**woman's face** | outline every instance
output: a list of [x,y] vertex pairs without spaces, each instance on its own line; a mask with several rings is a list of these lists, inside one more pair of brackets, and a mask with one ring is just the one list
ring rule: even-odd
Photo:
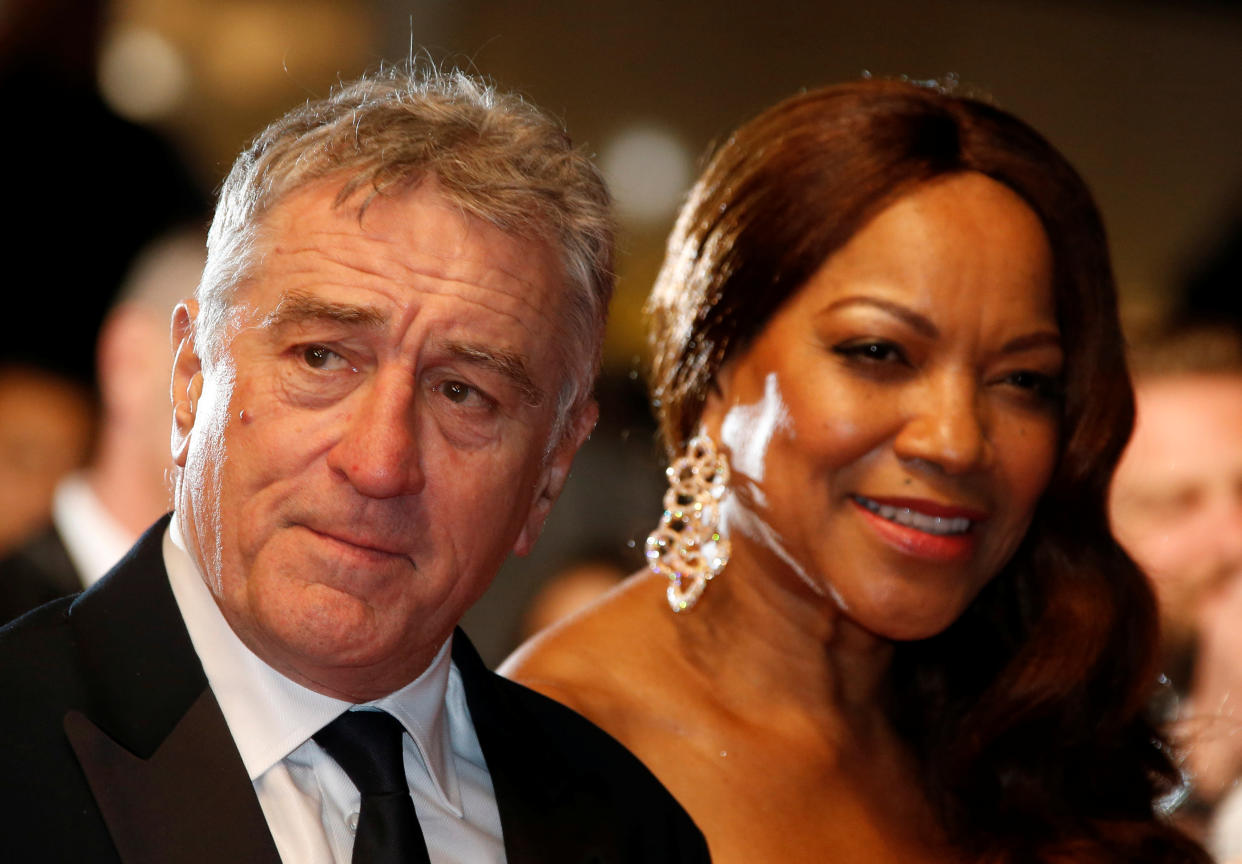
[[823,597],[858,625],[889,639],[916,639],[936,634],[952,623],[1018,547],[1055,464],[1059,423],[1057,392],[1063,359],[1053,300],[1051,251],[1038,217],[1012,190],[982,175],[968,172],[923,185],[885,209],[828,260],[777,312],[745,351],[726,365],[703,415],[703,425],[730,456],[734,477],[724,507],[725,529],[734,546],[729,571],[776,574],[790,589]]

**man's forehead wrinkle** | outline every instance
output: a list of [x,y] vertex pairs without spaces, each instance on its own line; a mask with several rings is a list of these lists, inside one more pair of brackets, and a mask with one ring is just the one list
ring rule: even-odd
[[[542,287],[525,274],[467,254],[472,248],[461,241],[448,253],[438,251],[434,244],[426,245],[404,238],[399,239],[371,237],[379,245],[392,248],[396,254],[391,257],[361,260],[351,249],[338,253],[334,247],[308,243],[287,247],[287,253],[296,259],[302,254],[310,253],[345,270],[379,279],[394,279],[397,269],[404,278],[399,280],[421,291],[446,295],[456,293],[452,286],[460,286],[472,292],[481,291],[502,296],[508,301],[523,306],[544,320],[556,320],[542,302]],[[522,291],[506,290],[506,286],[495,284],[497,275],[525,287]],[[308,264],[304,268],[290,267],[289,272],[314,272],[315,264]],[[479,303],[493,311],[511,314],[489,304]],[[355,239],[346,231],[332,232],[347,239]],[[380,260],[392,263],[394,270],[381,266]],[[437,262],[441,266],[430,266],[431,261]],[[409,260],[411,251],[415,260]]]
[[[314,261],[303,255],[297,255],[291,247],[284,250],[280,271],[287,276],[308,276],[319,282],[325,274],[322,264],[327,262],[348,273],[396,283],[422,293],[450,296],[461,296],[498,313],[511,316],[511,312],[482,302],[467,294],[481,292],[501,295],[521,303],[539,314],[539,308],[524,297],[470,279],[468,274],[461,274],[464,278],[457,278],[437,268],[424,268],[398,261],[403,276],[412,278],[395,279],[392,271],[375,265],[375,259],[361,260],[357,255],[345,254],[339,256],[329,249],[312,245],[296,251],[314,254]],[[312,293],[294,290],[288,293],[306,299],[312,298]],[[460,259],[445,258],[446,263],[451,264]],[[455,290],[458,285],[466,291]]]
[[[442,262],[443,266],[439,268],[423,266],[417,261],[400,260],[396,262],[407,276],[420,280],[429,278],[448,285],[457,285],[501,295],[527,308],[541,318],[549,319],[553,317],[541,302],[541,286],[529,277],[510,269],[497,266],[494,262],[480,260],[470,256],[455,254],[440,254],[415,246],[420,256]],[[521,285],[525,290],[519,291],[507,290],[507,285],[496,285],[497,276]]]
[[[434,277],[449,282],[463,282],[489,290],[500,290],[545,318],[553,317],[542,308],[543,281],[546,276],[542,261],[543,244],[539,241],[516,236],[447,206],[445,211],[461,228],[457,230],[436,225],[428,226],[421,232],[416,224],[410,232],[398,237],[382,238],[402,252],[410,252],[444,263],[442,272],[424,272],[416,260],[411,261],[406,255],[398,254],[395,259],[409,274]],[[502,277],[524,288],[521,292],[492,287],[496,277]],[[508,241],[511,249],[522,254],[505,254],[504,244],[494,242],[497,234]],[[420,242],[419,233],[427,233],[433,240],[428,243]],[[539,247],[540,254],[525,254],[534,247]]]
[[[465,234],[461,237],[460,246],[465,246],[470,239],[476,239],[484,248],[488,248],[494,255],[498,253],[497,246],[484,235],[490,232],[498,232],[510,241],[513,249],[520,250],[520,254],[514,256],[513,266],[525,268],[529,274],[532,259],[539,265],[555,262],[556,279],[552,280],[558,287],[564,281],[559,260],[547,240],[540,237],[512,233],[498,226],[482,222],[478,217],[467,218]],[[489,267],[537,293],[540,286],[509,266],[492,262]],[[536,266],[540,278],[546,278],[545,266]]]
[[[513,235],[464,212],[447,201],[434,201],[429,206],[443,215],[436,217],[417,212],[393,233],[389,215],[381,214],[373,205],[404,206],[399,196],[375,201],[364,213],[354,214],[347,208],[335,211],[329,222],[305,225],[291,213],[276,207],[273,234],[279,251],[296,258],[310,253],[348,270],[376,278],[407,282],[413,276],[503,294],[512,303],[520,304],[544,320],[559,321],[564,268],[545,241]],[[360,261],[355,245],[360,239],[373,245],[377,253]],[[427,291],[427,285],[411,286]],[[501,237],[510,243],[496,243]]]

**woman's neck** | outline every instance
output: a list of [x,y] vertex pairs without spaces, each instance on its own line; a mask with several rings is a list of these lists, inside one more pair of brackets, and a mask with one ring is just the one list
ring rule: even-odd
[[893,646],[890,642],[863,630],[844,616],[831,597],[818,596],[807,583],[773,555],[760,560],[749,556],[747,547],[736,550],[724,572],[709,584],[695,609],[678,615],[675,629],[690,676],[699,678],[717,701],[741,714],[749,709],[764,713],[787,707],[840,729],[853,728],[860,722],[873,723],[880,708]]

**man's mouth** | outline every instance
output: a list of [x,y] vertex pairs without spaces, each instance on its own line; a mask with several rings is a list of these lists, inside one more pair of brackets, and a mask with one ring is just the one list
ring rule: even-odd
[[873,514],[893,523],[938,536],[967,534],[978,520],[959,515],[935,515],[921,511],[912,506],[899,506],[874,500],[854,493],[851,498],[858,504]]
[[306,529],[319,536],[334,543],[349,547],[358,552],[375,556],[388,557],[400,557],[412,560],[407,552],[398,549],[395,543],[381,541],[371,538],[346,535],[342,532],[331,530],[323,530],[304,525]]

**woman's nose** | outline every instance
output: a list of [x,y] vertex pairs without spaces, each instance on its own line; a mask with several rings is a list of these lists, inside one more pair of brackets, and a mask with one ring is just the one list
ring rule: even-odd
[[895,440],[896,454],[904,461],[915,461],[932,465],[947,474],[965,474],[986,467],[991,458],[991,448],[977,388],[973,381],[945,377],[945,381],[930,381],[910,398],[904,423]]

